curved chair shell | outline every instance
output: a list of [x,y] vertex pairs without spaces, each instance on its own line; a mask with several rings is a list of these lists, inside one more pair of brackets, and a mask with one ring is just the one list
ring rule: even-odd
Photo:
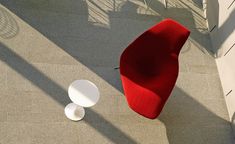
[[141,35],[126,48],[122,54],[120,60],[120,71],[122,83],[125,95],[129,106],[136,112],[148,118],[153,119],[159,115],[163,108],[168,98],[169,97],[177,79],[179,66],[178,65],[178,56],[182,47],[186,41],[189,36],[190,32],[189,30],[180,24],[170,19],[165,19],[145,32]]

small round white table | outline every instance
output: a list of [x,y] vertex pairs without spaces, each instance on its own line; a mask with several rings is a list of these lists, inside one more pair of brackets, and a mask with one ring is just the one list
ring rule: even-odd
[[87,80],[77,80],[73,82],[72,82],[69,87],[68,90],[68,94],[70,98],[73,103],[68,104],[64,109],[66,117],[74,121],[77,121],[82,119],[85,115],[85,111],[83,107],[90,107],[94,105],[98,102],[100,96],[99,91],[96,85],[93,83]]

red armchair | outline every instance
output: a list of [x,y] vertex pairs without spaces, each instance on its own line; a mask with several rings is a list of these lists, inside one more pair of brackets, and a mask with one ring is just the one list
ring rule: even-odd
[[186,28],[180,24],[170,19],[166,19],[151,28],[145,32],[141,35],[125,49],[121,56],[120,61],[120,71],[122,83],[125,95],[129,106],[136,112],[148,118],[153,119],[159,115],[163,108],[174,87],[176,80],[178,76],[178,56],[182,47],[186,41],[190,33],[190,31]]

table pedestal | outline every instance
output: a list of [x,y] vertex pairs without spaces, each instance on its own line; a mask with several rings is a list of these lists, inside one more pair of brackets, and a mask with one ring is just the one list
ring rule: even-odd
[[66,117],[74,121],[78,121],[82,119],[85,115],[85,111],[84,108],[74,103],[71,103],[67,105],[64,110],[65,111],[65,115],[68,116]]

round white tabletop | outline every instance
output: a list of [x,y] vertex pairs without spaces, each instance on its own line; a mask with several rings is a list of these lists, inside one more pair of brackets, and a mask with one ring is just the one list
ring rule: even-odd
[[99,91],[96,85],[93,83],[87,80],[76,80],[69,86],[68,90],[68,94],[72,102],[80,106],[85,107],[90,107],[94,105],[98,102],[100,96]]

